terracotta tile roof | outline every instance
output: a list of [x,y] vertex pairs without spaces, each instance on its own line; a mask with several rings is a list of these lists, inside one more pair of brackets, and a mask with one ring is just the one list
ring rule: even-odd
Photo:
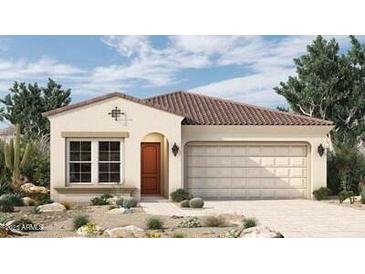
[[48,117],[54,115],[70,110],[85,106],[105,100],[115,97],[123,98],[124,99],[155,108],[161,110],[178,115],[183,116],[184,116],[183,113],[179,113],[178,111],[173,111],[164,106],[160,106],[159,104],[146,101],[142,99],[141,99],[118,92],[112,92],[114,93],[109,93],[105,95],[100,96],[90,99],[82,101],[78,103],[71,104],[67,106],[59,108],[46,112],[42,113],[43,117]]
[[283,112],[276,110],[218,98],[182,91],[178,91],[145,99],[144,101],[164,106],[174,112],[184,113],[185,118],[182,124],[189,125],[298,125],[302,126],[311,125],[333,125],[332,122],[291,113]]
[[316,125],[321,126],[334,124],[330,121],[322,120],[291,113],[283,112],[276,110],[218,98],[198,94],[189,92],[178,91],[144,99],[141,99],[118,92],[111,93],[64,107],[53,110],[43,113],[43,116],[50,116],[70,110],[91,104],[114,97],[118,97],[181,116],[185,117],[182,123],[185,125],[298,125],[302,126],[311,125]]

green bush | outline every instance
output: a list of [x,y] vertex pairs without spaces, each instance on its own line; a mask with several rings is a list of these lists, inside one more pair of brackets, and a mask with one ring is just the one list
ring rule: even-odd
[[123,203],[124,199],[122,198],[118,198],[120,199],[116,200],[116,205],[120,207],[123,207]]
[[196,217],[187,217],[182,220],[178,226],[178,227],[183,228],[193,228],[200,227],[201,225],[199,219]]
[[1,199],[3,200],[0,200],[0,211],[3,212],[14,212],[14,207],[13,203],[9,200],[5,199]]
[[257,220],[254,218],[245,218],[243,221],[243,225],[245,229],[257,226]]
[[23,204],[20,194],[5,194],[0,197],[0,211],[5,212],[13,212],[15,206],[22,206]]
[[[362,180],[365,176],[365,157],[356,147],[352,147],[347,145],[334,145],[334,151],[328,152],[327,163],[327,184],[333,194],[338,194],[341,190],[345,190],[352,191],[356,194],[358,193],[358,185]],[[343,183],[345,182],[346,186],[344,188]]]
[[338,195],[339,202],[341,203],[347,199],[348,197],[350,200],[351,205],[354,201],[353,199],[354,193],[353,191],[343,190],[339,192]]
[[86,215],[78,215],[74,217],[73,222],[73,228],[75,231],[79,228],[91,222],[90,221],[90,220],[88,216]]
[[42,186],[49,187],[50,177],[50,149],[49,142],[48,138],[41,138],[33,141],[32,140],[32,144],[30,152],[30,157],[31,161],[27,161],[26,165],[22,169],[22,174],[28,178],[32,182],[36,185]]
[[205,226],[210,227],[225,227],[227,225],[226,222],[225,218],[222,216],[207,216],[204,220],[204,222]]
[[125,198],[123,201],[123,207],[128,209],[130,208],[137,207],[138,203],[138,200],[135,198]]
[[180,207],[185,208],[189,208],[190,207],[190,203],[189,202],[191,201],[187,200],[184,200],[180,202]]
[[190,200],[189,204],[191,208],[203,208],[204,204],[204,200],[201,198],[194,198]]
[[313,192],[313,196],[314,196],[316,200],[324,200],[328,199],[328,195],[330,194],[330,189],[329,189],[325,187],[322,187],[314,191]]
[[5,194],[1,196],[0,197],[0,201],[3,200],[9,200],[10,203],[14,206],[23,206],[22,195],[18,193],[13,193],[9,194]]
[[152,217],[147,220],[147,228],[152,230],[156,230],[164,228],[163,227],[163,223],[161,219],[157,217]]
[[192,197],[191,196],[185,189],[178,189],[175,191],[170,193],[170,198],[171,196],[172,201],[176,202],[180,202],[184,200],[188,200]]
[[108,199],[113,197],[111,196],[113,195],[108,194],[105,194],[101,195],[102,196],[92,198],[91,201],[92,205],[109,205],[109,203]]

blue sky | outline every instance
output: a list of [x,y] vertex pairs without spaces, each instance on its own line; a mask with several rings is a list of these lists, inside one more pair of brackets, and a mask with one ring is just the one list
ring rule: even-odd
[[[314,37],[310,36],[0,36],[0,97],[6,95],[13,81],[19,81],[45,83],[49,76],[72,90],[73,102],[114,91],[120,91],[138,97],[145,97],[176,90],[190,90],[201,93],[245,102],[253,104],[274,107],[278,105],[285,105],[285,100],[274,92],[273,88],[295,72],[292,59],[304,53],[307,45]],[[347,36],[337,36],[336,38],[344,50],[349,46]]]

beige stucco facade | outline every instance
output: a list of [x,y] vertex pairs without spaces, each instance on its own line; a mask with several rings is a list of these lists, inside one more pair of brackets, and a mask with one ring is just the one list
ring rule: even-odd
[[[310,197],[313,190],[326,185],[326,155],[320,156],[317,151],[317,147],[321,144],[326,147],[328,143],[327,135],[331,127],[327,126],[185,126],[180,124],[184,117],[125,99],[117,97],[113,97],[105,100],[55,114],[49,117],[51,125],[51,199],[58,201],[67,200],[85,202],[96,195],[101,184],[87,185],[68,184],[67,179],[67,136],[84,138],[119,139],[123,140],[122,174],[121,185],[126,187],[135,188],[133,195],[140,198],[141,178],[141,142],[159,142],[161,146],[161,194],[168,198],[169,193],[184,186],[184,149],[186,144],[197,141],[206,142],[260,142],[283,143],[298,142],[308,144],[308,153],[309,163],[308,172],[310,187],[308,191]],[[126,115],[116,121],[108,113],[116,107],[120,108]],[[63,191],[58,190],[64,188],[85,187],[97,189],[89,193],[85,191],[81,192]],[[178,154],[174,156],[171,149],[174,143],[180,148]],[[106,184],[100,194],[108,187],[114,187]]]
[[[152,133],[160,133],[166,138],[170,146],[175,143],[181,147],[181,122],[183,117],[127,100],[121,98],[115,97],[93,104],[85,106],[55,115],[49,117],[51,125],[51,197],[55,200],[89,201],[91,197],[96,196],[96,194],[89,194],[85,193],[81,194],[62,194],[54,189],[59,187],[72,186],[67,182],[66,169],[66,146],[67,138],[63,137],[63,132],[80,132],[81,138],[85,138],[84,132],[102,132],[106,140],[116,132],[127,132],[130,137],[124,138],[123,165],[123,174],[122,185],[138,188],[134,195],[140,198],[140,147],[142,141],[156,141],[156,135],[147,136]],[[168,168],[169,174],[165,180],[168,181],[168,189],[171,191],[181,187],[182,170],[181,169],[181,152],[176,157],[172,156],[168,157]],[[126,119],[115,121],[108,113],[117,106],[126,114]],[[167,142],[162,143],[166,146]]]

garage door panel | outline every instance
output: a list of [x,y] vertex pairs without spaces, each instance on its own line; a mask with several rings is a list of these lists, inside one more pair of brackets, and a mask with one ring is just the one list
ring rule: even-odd
[[193,195],[207,198],[226,199],[231,198],[235,199],[242,198],[248,199],[273,198],[302,198],[306,196],[307,190],[307,161],[307,148],[305,144],[290,144],[286,145],[264,144],[256,144],[244,143],[240,144],[228,142],[222,145],[214,144],[200,144],[188,145],[186,152],[186,175],[185,186]]

